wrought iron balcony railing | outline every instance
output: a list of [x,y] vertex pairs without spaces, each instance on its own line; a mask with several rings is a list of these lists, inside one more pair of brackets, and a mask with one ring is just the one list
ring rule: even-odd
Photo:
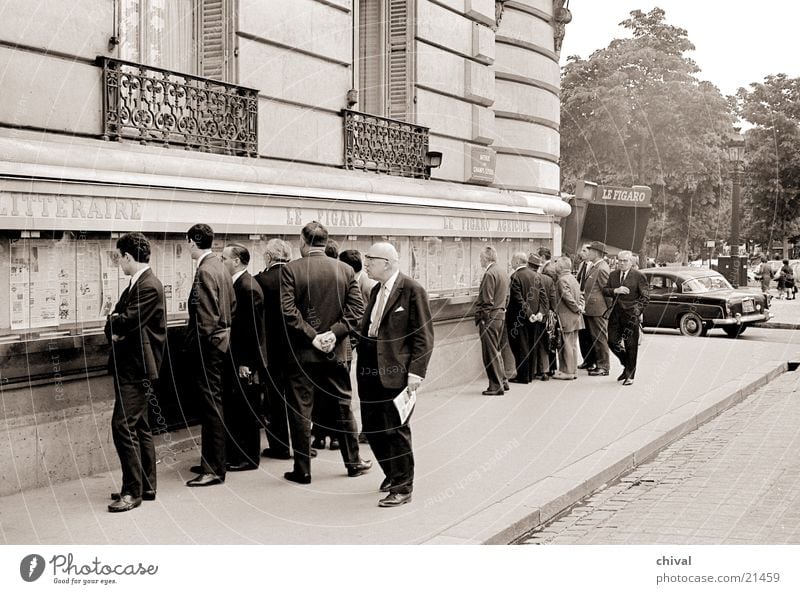
[[401,121],[350,110],[343,110],[345,138],[345,168],[350,169],[362,169],[402,176],[429,179],[430,169],[425,162],[429,144],[429,128]]
[[257,156],[258,146],[257,135],[258,91],[215,80],[106,57],[99,57],[103,70],[103,116],[105,140],[134,139],[146,144],[182,145],[185,149],[236,155]]

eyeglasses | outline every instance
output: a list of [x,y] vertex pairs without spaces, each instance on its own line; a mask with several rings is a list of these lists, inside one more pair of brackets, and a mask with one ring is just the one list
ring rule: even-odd
[[387,262],[391,261],[388,258],[375,256],[365,255],[365,260],[369,261],[376,260],[383,260]]

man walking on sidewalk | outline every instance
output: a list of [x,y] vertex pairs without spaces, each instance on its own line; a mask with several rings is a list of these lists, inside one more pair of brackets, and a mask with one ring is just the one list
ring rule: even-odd
[[631,251],[621,251],[618,255],[618,269],[610,273],[608,285],[603,291],[604,295],[614,300],[608,327],[609,348],[618,357],[624,368],[617,380],[622,381],[624,386],[632,386],[635,376],[637,363],[640,328],[640,317],[649,299],[649,291],[647,282],[643,274],[637,270],[632,269],[633,259]]
[[433,334],[428,296],[425,290],[415,281],[399,271],[399,259],[396,249],[389,243],[377,243],[370,247],[365,257],[368,277],[379,282],[373,289],[360,327],[357,364],[357,374],[364,432],[385,476],[379,490],[390,493],[378,502],[380,507],[394,507],[410,502],[413,487],[414,461],[409,421],[411,412],[403,419],[393,401],[401,391],[408,390],[408,397],[415,393],[425,376],[433,347]]

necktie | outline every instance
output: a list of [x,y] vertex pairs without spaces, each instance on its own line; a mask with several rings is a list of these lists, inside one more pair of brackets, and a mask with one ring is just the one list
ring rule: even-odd
[[372,322],[369,328],[368,335],[371,337],[377,337],[378,331],[383,313],[386,298],[385,293],[385,287],[382,285],[379,290],[379,295],[378,300],[373,311]]
[[621,276],[620,284],[621,286],[625,284],[624,283],[626,276],[627,272],[623,272]]

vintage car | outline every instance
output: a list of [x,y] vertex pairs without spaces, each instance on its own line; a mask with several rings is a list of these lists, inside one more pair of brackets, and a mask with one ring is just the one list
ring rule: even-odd
[[703,336],[712,328],[721,328],[731,337],[738,337],[749,325],[770,320],[769,303],[770,297],[766,296],[757,289],[734,289],[720,273],[711,270],[685,267],[661,267],[642,269],[650,289],[650,300],[643,314],[643,327],[676,328],[685,336]]

